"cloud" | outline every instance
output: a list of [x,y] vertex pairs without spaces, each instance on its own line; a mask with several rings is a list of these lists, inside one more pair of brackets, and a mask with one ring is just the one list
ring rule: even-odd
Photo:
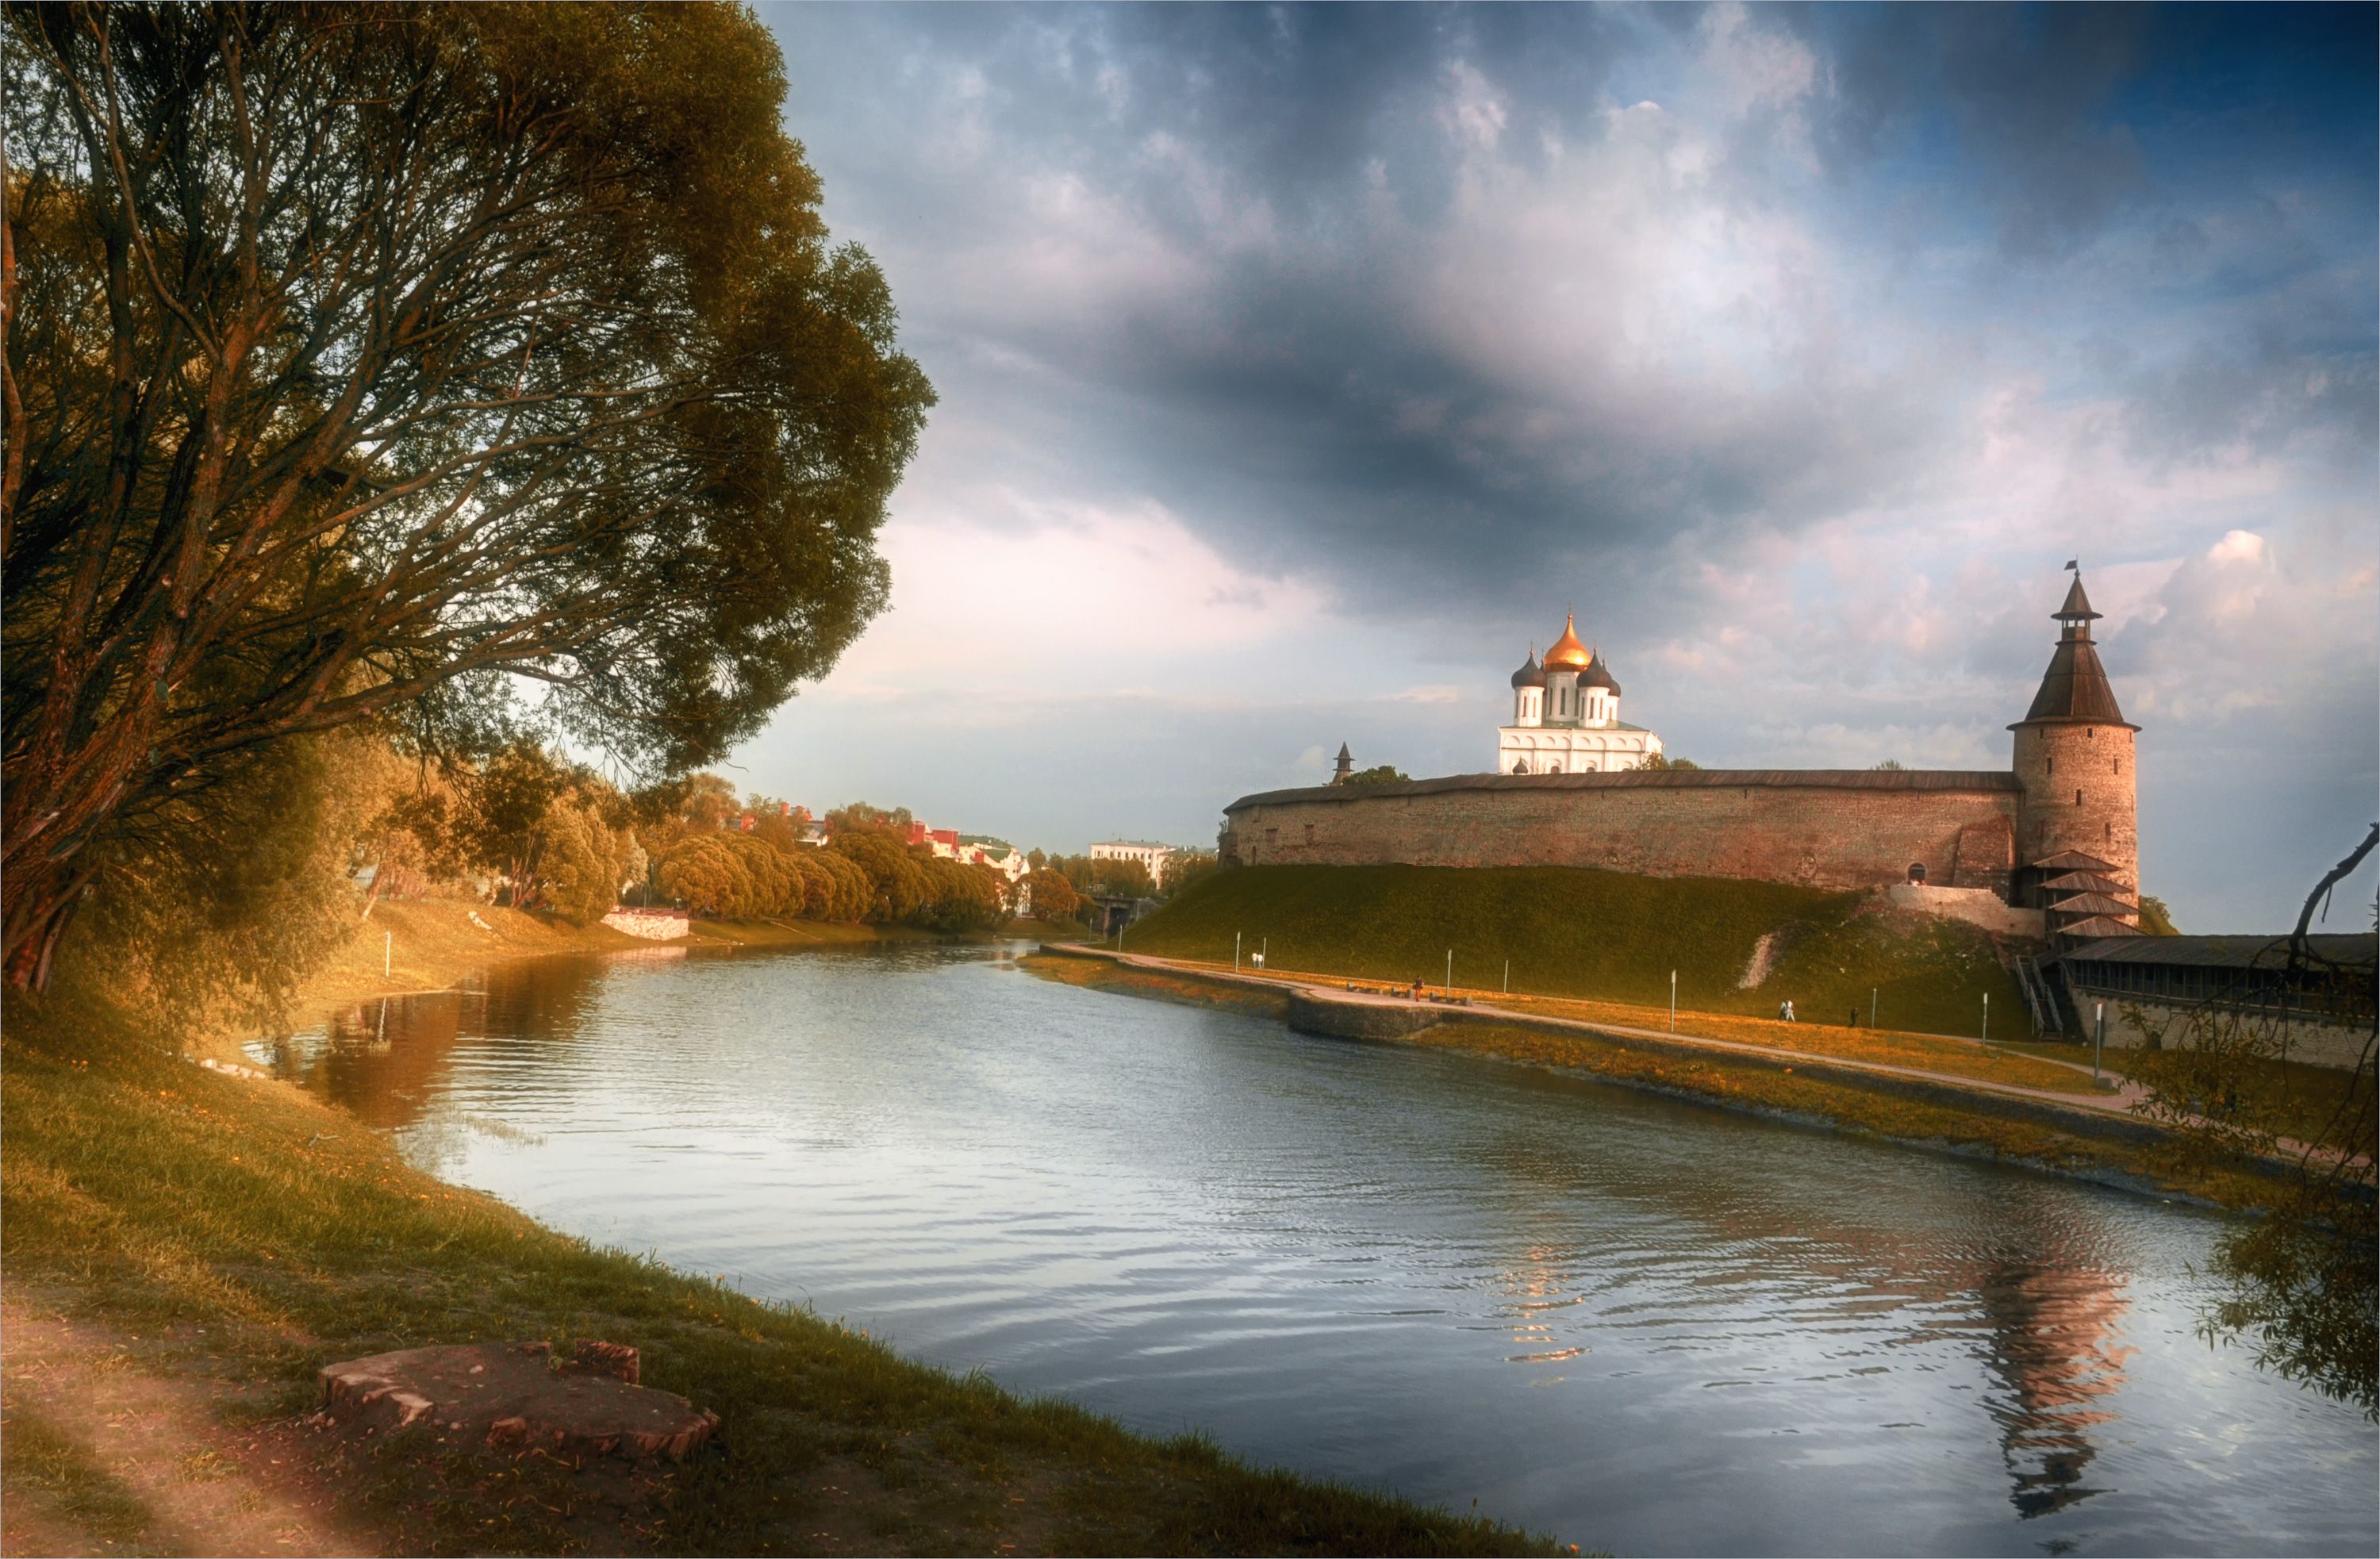
[[[825,175],[830,222],[880,259],[941,402],[887,533],[897,606],[807,705],[881,718],[836,729],[907,754],[917,690],[1067,754],[1075,795],[1104,798],[1116,742],[1229,788],[1285,782],[1305,750],[1347,740],[1411,772],[1481,764],[1512,664],[1574,602],[1627,686],[1629,714],[1705,762],[1995,762],[2048,653],[2059,561],[2082,555],[2118,685],[2170,788],[2144,800],[2149,859],[2178,839],[2199,850],[2276,767],[2249,754],[2256,721],[2288,732],[2299,773],[2369,770],[2370,585],[2379,455],[2372,15],[2363,9],[1708,7],[788,7],[768,13],[788,44],[793,123]],[[2350,803],[2298,791],[2308,841]]]

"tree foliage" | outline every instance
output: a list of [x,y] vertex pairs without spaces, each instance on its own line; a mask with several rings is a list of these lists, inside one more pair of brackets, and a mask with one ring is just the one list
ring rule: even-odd
[[[2227,1285],[2201,1319],[2209,1340],[2249,1337],[2260,1365],[2358,1406],[2380,1422],[2380,1222],[2375,1222],[2375,1163],[2380,1156],[2380,1078],[2374,1067],[2380,1021],[2368,966],[2327,967],[2306,939],[2315,907],[2380,844],[2380,824],[2309,895],[2292,936],[2277,941],[2268,956],[2282,976],[2281,989],[2318,997],[2315,1011],[2301,1010],[2301,996],[2252,1004],[2215,997],[2164,1021],[2129,1006],[2125,1017],[2153,1039],[2137,1077],[2150,1088],[2143,1112],[2170,1127],[2186,1163],[2220,1168],[2243,1158],[2288,1161],[2291,1173],[2269,1181],[2264,1216],[2225,1234],[2215,1250],[2214,1273]],[[2308,1019],[2359,1028],[2364,1035],[2357,1062],[2322,1122],[2310,1132],[2269,1085],[2295,1047],[2297,1027]]]
[[2138,896],[2138,929],[2143,935],[2170,936],[2180,934],[2172,920],[2168,907],[2161,898],[2144,894]]
[[39,983],[86,883],[164,817],[204,809],[270,745],[382,715],[440,751],[499,732],[515,676],[544,684],[534,718],[644,773],[673,773],[722,753],[851,641],[886,599],[874,537],[932,395],[894,341],[894,309],[871,261],[826,240],[817,179],[780,125],[783,66],[761,23],[732,6],[157,5],[10,6],[0,44],[10,113],[4,242],[6,455],[0,472],[0,956],[13,983]]
[[1162,889],[1168,898],[1177,895],[1219,869],[1219,856],[1214,852],[1184,851],[1169,858]]
[[1050,857],[1048,867],[1063,874],[1078,895],[1103,895],[1149,898],[1158,893],[1157,885],[1146,864],[1136,859],[1107,858],[1095,859],[1087,855]]
[[614,907],[630,871],[630,853],[638,848],[629,831],[611,826],[596,805],[576,794],[554,800],[543,821],[540,864],[545,906],[572,924],[585,926],[600,921]]
[[1408,781],[1410,776],[1390,765],[1383,764],[1351,773],[1342,783],[1352,786],[1367,786]]
[[905,833],[916,821],[907,808],[880,809],[860,799],[832,810],[825,813],[822,821],[829,832],[839,834],[849,832],[874,830]]
[[1081,901],[1073,885],[1062,872],[1037,868],[1021,880],[1020,884],[1035,919],[1051,922],[1062,922],[1077,919]]
[[245,754],[220,775],[204,806],[166,806],[148,814],[148,829],[112,839],[86,933],[70,954],[69,963],[104,984],[112,996],[151,1005],[185,1022],[191,1014],[223,1009],[252,1021],[281,1020],[299,981],[354,931],[356,897],[348,878],[351,845],[364,829],[351,800],[372,778],[370,744],[342,735],[305,738]]

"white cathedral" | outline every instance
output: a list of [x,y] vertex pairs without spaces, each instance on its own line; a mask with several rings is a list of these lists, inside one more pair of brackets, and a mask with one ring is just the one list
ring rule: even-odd
[[1567,617],[1562,634],[1539,661],[1533,652],[1511,680],[1514,700],[1512,722],[1499,728],[1497,773],[1511,774],[1571,773],[1632,770],[1664,751],[1657,734],[1618,718],[1621,689],[1597,651],[1590,651],[1575,635],[1573,619]]

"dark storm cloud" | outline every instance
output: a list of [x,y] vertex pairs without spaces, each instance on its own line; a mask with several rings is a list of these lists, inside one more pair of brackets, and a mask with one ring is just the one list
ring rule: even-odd
[[[1870,494],[1906,463],[1925,399],[1890,382],[1789,352],[1790,389],[1713,386],[1704,397],[1619,372],[1585,347],[1572,372],[1516,380],[1428,311],[1481,311],[1528,335],[1527,305],[1516,298],[1464,298],[1463,288],[1507,286],[1494,275],[1452,276],[1433,295],[1420,268],[1427,247],[1448,233],[1463,157],[1481,154],[1449,126],[1449,99],[1466,70],[1500,117],[1490,164],[1524,181],[1545,177],[1548,158],[1595,155],[1613,106],[1657,90],[1641,56],[1675,49],[1693,15],[1589,8],[1147,7],[1122,11],[952,10],[798,13],[805,27],[896,30],[910,62],[978,71],[997,164],[1062,171],[1189,258],[1193,296],[1142,291],[1097,314],[1017,289],[990,289],[970,318],[926,318],[922,330],[995,338],[1061,374],[1072,431],[1234,554],[1331,575],[1352,598],[1470,611],[1508,588],[1513,558],[1561,573],[1591,569],[1623,579],[1681,535],[1722,544],[1742,525],[1792,524]],[[993,229],[1014,220],[998,178],[911,194],[946,225]],[[843,113],[857,84],[807,71],[795,49],[796,104]],[[1262,213],[1268,238],[1232,250],[1214,237],[1233,213]],[[1160,136],[1182,149],[1208,187],[1148,149]],[[863,199],[882,200],[879,182],[859,179]],[[930,75],[905,91],[947,90]],[[878,85],[863,113],[892,101]],[[967,371],[928,361],[941,378]]]
[[[1013,398],[1014,363],[1034,364],[1037,426],[1055,430],[1077,470],[1157,499],[1235,555],[1329,579],[1346,599],[1463,615],[1512,591],[1516,574],[1601,579],[1635,627],[1679,604],[1690,563],[1907,494],[1939,467],[1972,392],[1981,319],[1927,319],[1906,297],[1876,311],[1858,244],[1885,209],[1923,209],[1926,241],[1949,246],[1973,223],[2048,288],[2133,306],[2131,285],[2082,257],[2126,222],[2204,292],[2285,286],[2254,244],[2216,243],[2157,191],[2163,141],[2241,129],[2240,96],[2293,112],[2306,31],[2340,30],[2321,15],[2246,27],[2122,6],[1908,6],[1719,16],[1684,8],[1148,6],[1119,10],[976,6],[790,11],[795,122],[831,123],[855,170],[829,170],[839,213],[888,259],[917,346],[944,387]],[[2367,311],[2343,321],[2341,359],[2311,378],[2302,331],[2104,339],[2097,352],[2136,454],[2170,461],[2226,436],[2276,448],[2309,421],[2364,426],[2371,375]],[[1812,51],[1808,87],[1624,124],[1629,104],[1708,85],[1718,22],[1751,43]],[[1717,289],[1707,316],[1646,326],[1661,291],[1703,262],[1750,268]],[[1799,135],[1834,177],[1839,209],[1822,213],[1777,173]],[[1670,177],[1670,205],[1543,233],[1572,204],[1625,198]],[[1026,202],[1053,187],[1099,207],[1075,232]],[[2206,103],[2173,63],[2220,59],[2231,96]],[[1754,224],[1796,201],[1798,227],[1767,243]],[[1454,251],[1468,224],[1509,238],[1500,250]],[[1577,250],[1585,296],[1563,299],[1562,245]],[[1925,336],[1923,348],[1864,349],[1894,328]],[[2351,93],[2314,117],[2359,124]],[[1612,164],[1608,188],[1573,182],[1600,158]],[[1820,246],[1800,272],[1786,245],[1814,236]],[[1694,247],[1709,230],[1736,246],[1714,260]],[[898,60],[898,76],[825,66]],[[1696,225],[1694,244],[1664,233],[1670,218]],[[907,286],[902,264],[947,270]],[[1635,290],[1594,295],[1607,274]],[[1702,350],[1717,367],[1671,367]]]
[[2034,8],[1993,6],[1867,6],[1813,18],[1814,42],[1832,44],[1834,93],[1816,128],[1818,144],[1838,165],[1903,154],[1938,116],[1956,139],[1955,152],[1982,170],[1982,191],[1998,212],[1999,242],[2011,254],[2038,258],[2059,253],[2092,237],[2109,214],[2145,188],[2143,158],[2129,126],[2107,118],[2117,91],[2142,67],[2152,16],[2145,6],[2064,6]]
[[[2266,167],[2301,150],[2352,158],[2369,147],[2373,131],[2371,66],[2376,43],[2374,8],[2355,6],[2013,6],[1994,4],[1828,7],[1781,13],[1829,59],[1832,91],[1815,116],[1815,141],[1838,172],[1859,173],[1876,161],[1908,157],[1973,170],[1972,191],[1990,208],[2003,253],[2037,262],[2085,245],[2129,206],[2157,200],[2159,175],[2204,179],[2212,162],[2251,152]],[[2161,157],[2141,140],[2145,123],[2168,143]]]

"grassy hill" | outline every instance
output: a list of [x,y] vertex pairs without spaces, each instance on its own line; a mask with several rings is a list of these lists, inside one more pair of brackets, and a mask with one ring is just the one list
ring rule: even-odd
[[[1736,880],[1645,877],[1582,869],[1258,866],[1218,872],[1196,883],[1127,932],[1128,950],[1228,962],[1238,932],[1248,953],[1268,940],[1271,968],[1439,983],[1451,947],[1456,985],[1495,991],[1509,958],[1512,991],[1658,1005],[1668,1001],[1670,970],[1678,970],[1680,1005],[1713,1012],[1771,1015],[1789,997],[1803,1018],[1840,1023],[1854,1005],[1866,1023],[1870,989],[1878,991],[1878,1018],[1891,1029],[1974,1036],[1985,993],[1991,994],[1995,1032],[2015,1040],[2026,1033],[2021,995],[1983,932],[1961,923],[1885,909],[1865,895]],[[1755,986],[1741,986],[1763,937],[1770,938],[1770,967]]]

